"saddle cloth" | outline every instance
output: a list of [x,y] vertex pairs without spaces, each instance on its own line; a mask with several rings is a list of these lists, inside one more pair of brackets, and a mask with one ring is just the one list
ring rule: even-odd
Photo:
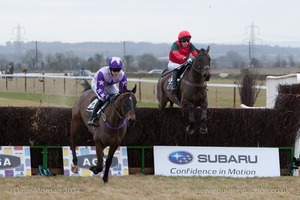
[[[187,70],[190,66],[189,64],[188,66],[184,67],[183,73],[182,71],[180,74],[180,71],[183,69],[179,69],[179,71],[180,75],[178,79],[177,77],[178,87],[180,84],[180,82]],[[172,77],[173,75],[168,79],[168,83],[166,88],[167,90],[171,90],[172,82]]]
[[[99,99],[97,98],[93,101],[92,101],[86,109],[86,111],[92,113],[95,106]],[[97,114],[102,113],[100,112],[104,111],[104,109],[107,105],[109,102],[107,101],[105,101],[101,108],[98,110]]]
[[93,112],[94,107],[97,102],[98,102],[98,98],[96,98],[95,100],[94,98],[94,102],[93,100],[86,109],[87,112]]

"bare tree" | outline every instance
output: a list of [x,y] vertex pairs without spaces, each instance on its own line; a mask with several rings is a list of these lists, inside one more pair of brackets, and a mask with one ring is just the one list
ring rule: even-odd
[[238,80],[237,82],[239,86],[239,91],[240,95],[241,103],[251,107],[254,106],[255,102],[256,102],[257,98],[263,84],[263,82],[258,80],[259,76],[259,72],[257,68],[246,68],[248,69],[243,69],[241,75],[241,80]]
[[125,64],[126,68],[124,69],[128,72],[137,72],[138,70],[136,65],[134,61],[135,61],[135,60],[133,55],[128,55],[124,56],[123,60]]
[[[43,56],[42,52],[38,50],[37,52],[35,49],[31,49],[29,50],[28,50],[22,60],[23,63],[26,67],[27,65],[29,69],[32,69],[39,70],[37,69],[41,67],[41,64],[43,60]],[[36,63],[37,62],[39,63]]]

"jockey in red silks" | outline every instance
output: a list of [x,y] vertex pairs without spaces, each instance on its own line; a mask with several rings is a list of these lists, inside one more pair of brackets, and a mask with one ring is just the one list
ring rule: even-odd
[[184,30],[180,32],[178,36],[178,40],[173,43],[170,50],[169,55],[169,59],[168,68],[170,71],[173,70],[172,79],[172,86],[171,90],[174,91],[178,90],[177,84],[178,70],[179,72],[178,67],[188,61],[190,63],[192,62],[190,58],[189,57],[191,53],[194,57],[199,53],[197,53],[196,48],[190,41],[192,36],[189,32]]
[[[114,102],[115,94],[117,94],[122,91],[123,87],[126,85],[127,88],[127,77],[124,71],[122,70],[123,66],[123,61],[118,57],[111,57],[109,61],[108,66],[105,66],[101,68],[95,73],[91,83],[92,90],[94,91],[97,96],[99,100],[98,101],[94,107],[91,118],[87,123],[88,125],[97,126],[98,126],[98,121],[99,119],[97,115],[98,110],[103,106],[106,101]],[[116,83],[119,83],[119,89],[116,85]]]

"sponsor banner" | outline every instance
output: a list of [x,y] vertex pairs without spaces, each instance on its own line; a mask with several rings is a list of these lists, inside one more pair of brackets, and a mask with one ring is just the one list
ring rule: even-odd
[[0,177],[18,177],[31,176],[31,166],[30,151],[30,147],[28,146],[0,146]]
[[178,176],[213,176],[236,177],[273,177],[280,176],[279,153],[279,148],[251,148],[229,147],[209,147],[165,146],[154,146],[154,163],[155,175]]
[[[97,164],[96,150],[95,146],[77,146],[76,150],[76,154],[78,159],[78,161],[77,165],[79,170],[78,174],[72,173],[71,169],[73,165],[72,158],[73,160],[72,153],[72,152],[69,146],[64,146],[62,149],[63,153],[64,175],[69,176],[103,176],[103,172],[104,170],[100,173],[96,175],[92,174],[94,173],[89,170],[89,166],[93,166]],[[127,148],[125,147],[119,147],[116,151],[112,160],[112,163],[110,168],[109,175],[114,176],[118,176],[129,175],[128,166]],[[107,157],[109,149],[109,147],[108,147],[104,149],[104,155],[103,159],[104,167],[105,169],[105,161]]]

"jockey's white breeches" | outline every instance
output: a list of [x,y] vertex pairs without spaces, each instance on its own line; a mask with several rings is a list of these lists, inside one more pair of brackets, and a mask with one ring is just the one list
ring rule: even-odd
[[181,64],[175,63],[171,61],[169,61],[168,66],[168,68],[170,71],[175,69],[179,67],[180,65],[181,67]]

